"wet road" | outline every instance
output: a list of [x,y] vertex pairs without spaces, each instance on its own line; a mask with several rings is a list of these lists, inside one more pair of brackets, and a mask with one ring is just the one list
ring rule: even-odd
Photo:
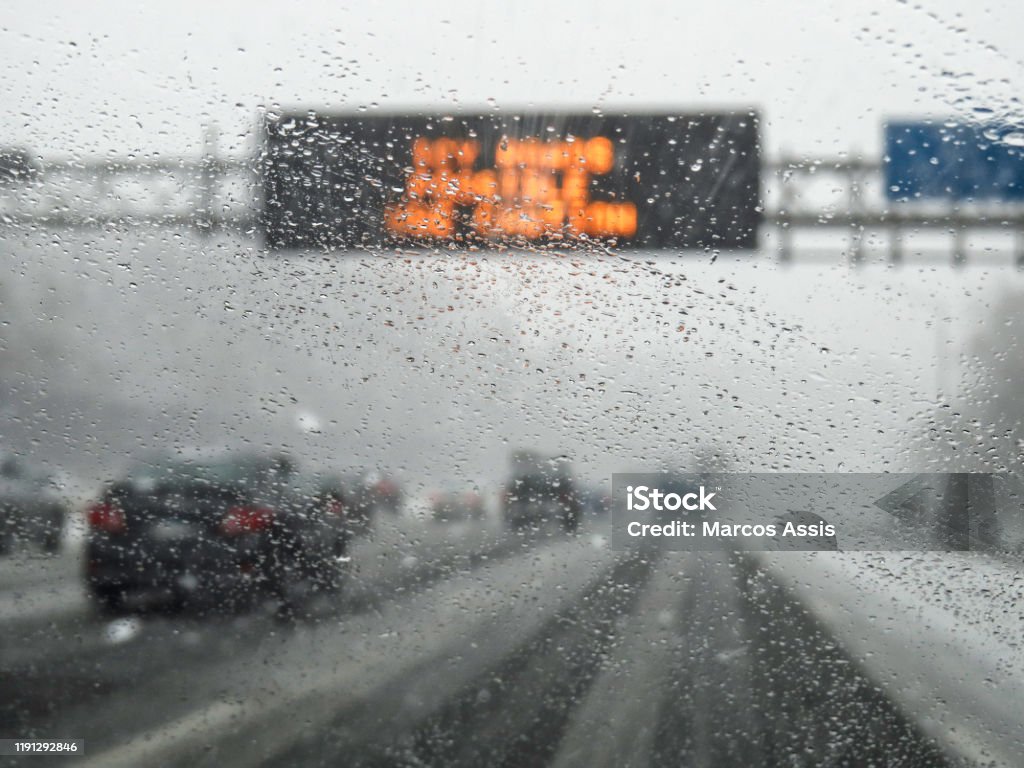
[[941,765],[945,761],[850,662],[841,649],[752,562],[725,553],[611,552],[603,523],[592,524],[577,536],[505,534],[487,525],[442,525],[404,521],[385,525],[353,550],[353,575],[343,596],[308,599],[294,621],[284,621],[271,604],[233,615],[149,614],[113,621],[94,616],[79,589],[75,557],[0,562],[0,616],[6,624],[0,647],[0,731],[5,736],[86,739],[86,753],[81,757],[31,758],[32,765],[138,766],[143,765],[572,766],[868,764]]

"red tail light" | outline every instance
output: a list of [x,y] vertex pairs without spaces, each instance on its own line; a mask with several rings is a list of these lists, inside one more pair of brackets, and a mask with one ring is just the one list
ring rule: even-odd
[[340,499],[334,498],[327,499],[325,506],[325,511],[329,514],[340,516],[345,516],[345,505]]
[[122,533],[126,528],[124,514],[118,507],[108,502],[100,502],[87,509],[87,520],[90,528],[110,533]]
[[237,506],[229,509],[221,524],[221,532],[230,535],[235,535],[266,530],[273,522],[273,511],[267,508],[257,507]]

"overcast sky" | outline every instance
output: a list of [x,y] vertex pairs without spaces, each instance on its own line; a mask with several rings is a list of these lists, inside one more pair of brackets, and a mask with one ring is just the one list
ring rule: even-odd
[[[169,439],[202,443],[224,436],[321,453],[322,465],[394,467],[412,477],[500,480],[510,448],[534,445],[568,452],[591,480],[623,467],[678,460],[702,442],[730,447],[740,466],[871,470],[898,466],[911,421],[929,416],[959,379],[956,339],[973,333],[997,289],[1021,278],[987,270],[871,272],[778,268],[769,260],[647,264],[617,260],[389,259],[258,258],[253,241],[194,238],[158,229],[128,233],[33,232],[3,236],[11,252],[4,301],[19,330],[9,335],[0,404],[8,442],[87,473]],[[970,118],[979,107],[1017,120],[1024,77],[1019,44],[1024,12],[1010,3],[973,4],[960,16],[955,3],[833,2],[675,4],[642,2],[390,3],[246,4],[206,1],[141,9],[138,4],[9,3],[0,26],[0,70],[7,102],[0,114],[0,145],[25,145],[44,157],[199,153],[205,124],[218,124],[226,151],[252,152],[258,112],[275,106],[386,110],[757,107],[763,115],[766,150],[818,156],[849,152],[877,153],[886,116],[938,115]],[[311,437],[297,427],[301,414],[312,414],[324,429]],[[922,450],[911,457],[915,468],[942,457]]]
[[203,123],[219,124],[225,150],[250,150],[258,109],[273,105],[387,109],[413,105],[483,107],[752,105],[762,109],[766,148],[772,155],[783,149],[810,155],[878,151],[882,121],[889,115],[969,115],[977,106],[1020,118],[1024,72],[1019,45],[1024,6],[1011,0],[894,2],[890,0],[680,3],[588,0],[497,2],[298,3],[264,2],[89,3],[20,1],[7,3],[0,27],[0,66],[7,106],[0,114],[1,143],[25,145],[44,156],[143,153],[179,154],[200,151]]

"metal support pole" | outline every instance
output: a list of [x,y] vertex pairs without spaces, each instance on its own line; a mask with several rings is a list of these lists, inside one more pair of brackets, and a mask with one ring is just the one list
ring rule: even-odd
[[790,263],[792,254],[792,243],[791,238],[790,223],[785,220],[780,220],[778,229],[779,249],[778,254],[780,263]]
[[862,219],[863,207],[860,173],[852,163],[847,169],[848,201],[848,208],[855,221],[851,230],[850,255],[851,264],[860,265],[864,259],[864,252],[865,226]]
[[216,223],[216,193],[218,166],[217,160],[219,132],[215,125],[208,125],[204,132],[204,148],[200,171],[200,181],[198,209],[196,219],[196,225],[202,231],[208,234],[212,232]]
[[778,235],[779,241],[778,252],[779,262],[788,263],[792,256],[792,245],[791,224],[789,220],[790,208],[792,201],[792,192],[787,175],[787,170],[784,165],[779,176],[780,190],[778,204],[779,213],[778,222]]
[[964,227],[959,225],[954,227],[953,242],[953,249],[952,260],[953,266],[963,266],[966,262],[965,235]]

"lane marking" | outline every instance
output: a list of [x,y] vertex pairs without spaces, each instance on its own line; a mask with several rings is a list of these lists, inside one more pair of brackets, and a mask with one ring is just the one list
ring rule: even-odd
[[601,671],[573,713],[552,763],[553,768],[591,768],[650,764],[662,698],[659,694],[667,684],[665,668],[682,635],[683,579],[692,577],[694,554],[668,551],[659,560],[644,592],[627,621],[622,623],[622,636],[615,644]]

